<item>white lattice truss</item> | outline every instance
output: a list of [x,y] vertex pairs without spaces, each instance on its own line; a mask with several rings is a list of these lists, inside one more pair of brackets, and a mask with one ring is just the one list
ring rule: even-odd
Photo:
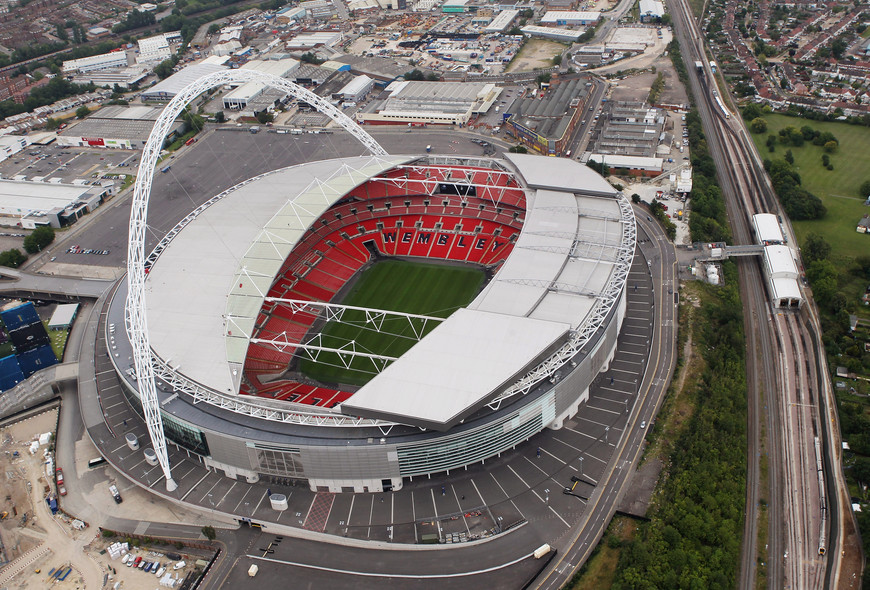
[[[413,338],[418,341],[425,335],[427,325],[431,322],[442,322],[445,318],[393,311],[304,300],[266,297],[265,302],[273,302],[286,306],[293,314],[300,313],[322,315],[326,322],[353,323],[358,326],[358,322],[344,322],[345,311],[358,311],[364,313],[363,326],[370,326],[373,330],[399,336],[394,332],[384,329],[384,321],[389,318],[405,319],[413,334]],[[398,358],[359,350],[355,341],[350,341],[339,347],[323,346],[322,333],[317,333],[306,341],[296,338],[292,339],[281,333],[278,338],[267,339],[259,338],[250,338],[252,343],[265,344],[283,352],[297,349],[304,350],[312,361],[318,362],[320,352],[335,353],[345,369],[349,369],[354,358],[365,358],[370,360],[376,373],[382,371],[388,363]]]
[[[397,170],[409,170],[418,174],[422,173],[426,174],[426,178],[411,178],[406,175],[394,176],[375,176],[370,179],[404,189],[411,187],[422,187],[424,193],[431,196],[438,192],[439,184],[449,184],[461,187],[468,187],[466,191],[458,190],[460,200],[465,202],[472,186],[478,193],[485,188],[489,194],[489,199],[494,206],[499,205],[506,192],[523,191],[516,182],[513,173],[493,167],[493,162],[485,161],[487,171],[450,165],[418,165],[410,164],[397,167]],[[487,175],[483,182],[473,180],[481,174]],[[498,184],[498,179],[504,179],[505,184]]]
[[204,76],[188,85],[171,100],[155,123],[144,148],[135,185],[129,227],[128,260],[128,293],[126,309],[126,329],[133,349],[134,363],[143,411],[151,440],[166,481],[167,491],[174,491],[177,487],[171,474],[155,382],[155,371],[147,326],[145,298],[146,257],[145,250],[148,204],[153,176],[165,139],[179,114],[191,101],[204,92],[221,85],[256,81],[285,92],[297,99],[306,102],[328,116],[361,142],[372,154],[384,156],[388,153],[368,134],[349,118],[323,98],[285,79],[257,71],[238,69],[218,72]]

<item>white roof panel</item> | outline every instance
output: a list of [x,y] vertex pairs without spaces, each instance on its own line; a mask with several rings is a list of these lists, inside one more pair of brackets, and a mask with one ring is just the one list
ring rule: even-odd
[[766,213],[764,214],[757,214],[753,216],[753,222],[756,232],[756,237],[759,243],[782,243],[784,239],[777,215]]
[[797,279],[789,278],[776,278],[770,280],[770,284],[773,290],[773,299],[789,298],[802,300],[803,298],[801,293],[800,286]]
[[540,354],[562,339],[571,325],[564,323],[511,316],[461,308],[402,356],[401,362],[394,362],[342,405],[343,412],[367,417],[392,418],[404,423],[440,430],[449,429],[466,414],[487,401],[490,396],[538,358]]
[[[282,262],[281,252],[288,252],[309,223],[352,187],[339,179],[345,176],[355,176],[355,183],[407,160],[407,158],[365,156],[315,162],[275,171],[232,190],[232,198],[221,199],[205,210],[173,239],[149,272],[146,284],[146,302],[152,348],[159,357],[181,367],[183,373],[200,384],[223,393],[236,393],[240,374],[233,376],[230,362],[243,360],[253,321]],[[276,212],[289,207],[297,199],[312,211],[306,215],[276,216]],[[316,179],[321,181],[318,201],[305,191]],[[335,191],[324,190],[332,183],[341,187]],[[284,228],[269,228],[277,220]]]
[[565,158],[545,157],[526,154],[506,153],[505,157],[516,166],[528,185],[533,188],[560,190],[598,196],[616,196],[617,192],[607,181],[590,168],[573,160]]

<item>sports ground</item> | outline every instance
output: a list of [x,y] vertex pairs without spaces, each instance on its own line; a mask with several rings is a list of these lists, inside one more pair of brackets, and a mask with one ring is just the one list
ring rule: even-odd
[[[351,290],[341,303],[345,305],[445,318],[468,303],[478,294],[485,280],[485,273],[478,268],[393,260],[385,260],[377,263],[363,272]],[[398,358],[416,343],[415,328],[419,334],[429,333],[438,323],[414,318],[414,328],[405,317],[392,316],[384,319],[380,331],[366,321],[365,311],[346,310],[342,322],[329,322],[322,331],[321,346],[331,348],[346,347],[353,341],[358,351]],[[346,358],[350,368],[345,368],[338,354],[320,352],[316,362],[304,358],[300,365],[301,372],[314,379],[327,383],[362,385],[369,381],[377,372],[371,359],[362,357]]]

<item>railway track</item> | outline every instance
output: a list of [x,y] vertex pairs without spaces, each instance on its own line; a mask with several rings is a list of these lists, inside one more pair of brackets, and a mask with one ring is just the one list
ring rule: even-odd
[[[835,585],[834,551],[828,551],[826,539],[833,541],[832,533],[840,534],[826,501],[837,484],[832,468],[830,435],[820,422],[826,401],[821,380],[826,378],[819,367],[817,347],[811,346],[813,323],[807,311],[774,310],[767,297],[764,277],[757,260],[742,259],[738,263],[747,339],[748,430],[746,526],[739,582],[740,588],[755,588],[759,558],[765,554],[758,549],[758,506],[761,498],[760,453],[769,453],[769,522],[766,566],[767,586],[777,588],[823,588]],[[773,213],[782,216],[776,197],[750,140],[739,120],[728,112],[709,73],[704,45],[686,0],[670,0],[669,5],[685,60],[704,63],[704,72],[692,78],[692,86],[711,153],[716,163],[735,244],[753,244],[750,220],[755,213]],[[760,438],[763,403],[766,407],[767,441]]]

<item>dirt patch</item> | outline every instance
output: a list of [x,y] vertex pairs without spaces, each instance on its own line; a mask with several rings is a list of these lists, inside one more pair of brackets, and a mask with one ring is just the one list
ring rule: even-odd
[[520,51],[510,64],[506,71],[509,72],[524,72],[546,68],[553,66],[553,58],[565,51],[566,46],[557,42],[540,39],[530,39],[523,46]]

